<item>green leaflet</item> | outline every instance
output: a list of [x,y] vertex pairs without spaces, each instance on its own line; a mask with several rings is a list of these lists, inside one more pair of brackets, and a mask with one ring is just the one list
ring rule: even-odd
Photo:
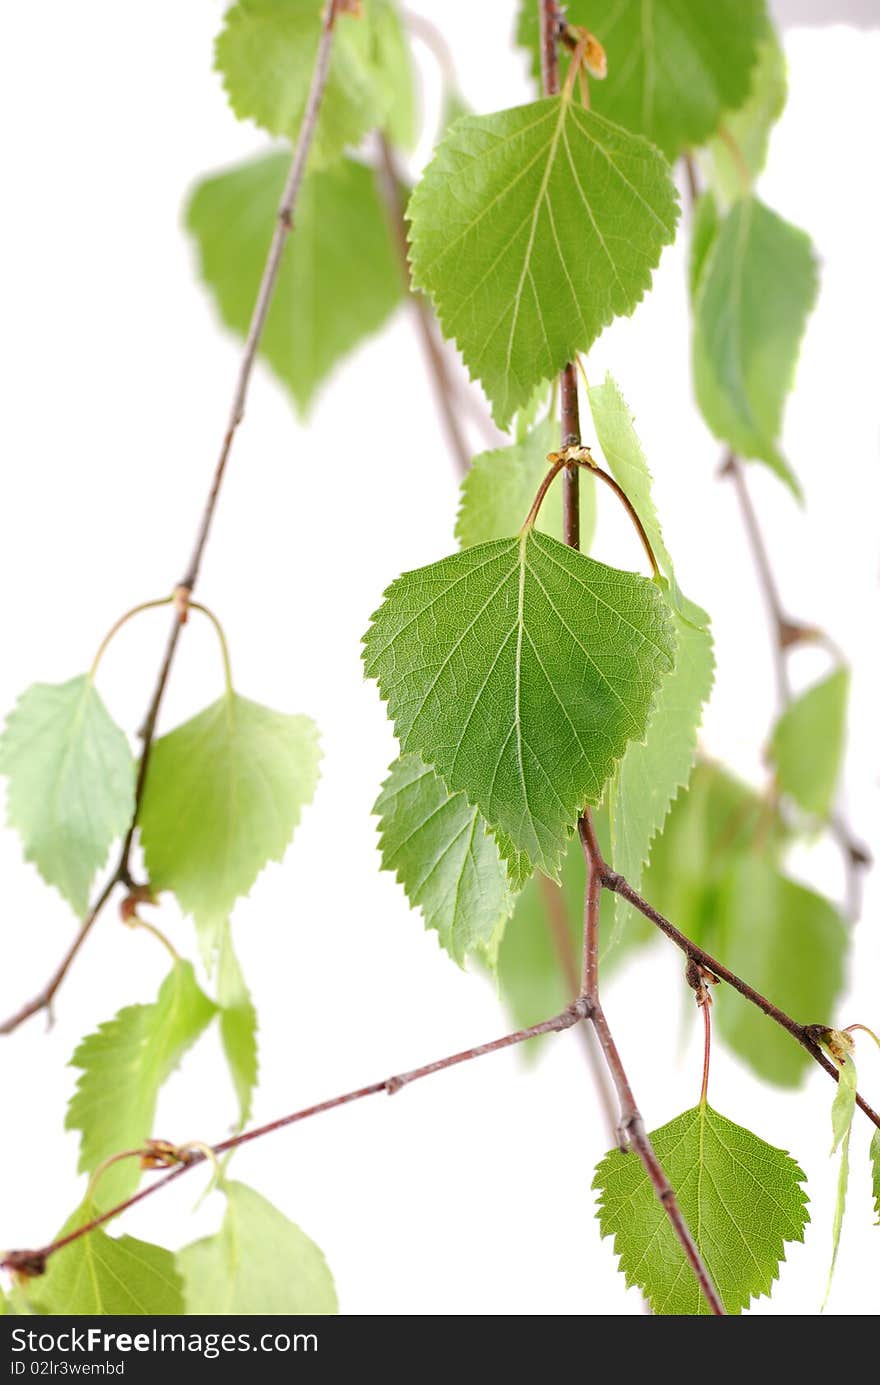
[[396,0],[367,0],[366,13],[373,26],[374,34],[373,62],[380,75],[385,92],[385,109],[383,128],[391,143],[401,149],[411,151],[417,142],[419,134],[419,103],[416,90],[416,81],[406,29],[401,19]]
[[791,387],[804,328],[817,296],[818,276],[813,247],[807,235],[769,210],[753,196],[738,200],[723,219],[700,275],[694,306],[693,362],[696,397],[711,432],[743,456],[764,461],[799,495],[799,487],[780,450],[779,443],[785,399]]
[[240,1182],[224,1182],[222,1189],[226,1197],[226,1213],[219,1233],[186,1246],[178,1255],[178,1265],[185,1284],[186,1312],[190,1315],[330,1315],[338,1312],[335,1288],[323,1254],[311,1239],[257,1192]]
[[[548,468],[547,454],[558,447],[560,433],[558,421],[549,416],[525,433],[521,439],[507,446],[484,452],[475,457],[461,484],[461,501],[456,524],[456,536],[462,548],[515,534],[521,527]],[[536,523],[536,529],[562,541],[562,486],[557,482],[551,486],[542,504]],[[588,549],[593,535],[596,513],[594,480],[585,470],[580,469],[580,529],[582,550]]]
[[220,931],[217,972],[217,1003],[219,1007],[219,1025],[222,1045],[240,1107],[239,1128],[246,1124],[251,1114],[253,1093],[258,1080],[257,1015],[233,948],[230,925],[227,920]]
[[688,285],[691,299],[695,300],[705,266],[721,225],[721,215],[717,200],[711,192],[707,191],[700,195],[695,205],[692,218],[688,270]]
[[[677,1196],[682,1212],[728,1313],[739,1314],[756,1296],[769,1295],[785,1255],[785,1242],[802,1241],[807,1217],[803,1172],[788,1154],[772,1146],[704,1104],[684,1113],[651,1135],[655,1151]],[[614,1247],[628,1285],[639,1285],[657,1315],[704,1315],[709,1312],[663,1207],[656,1196],[638,1158],[615,1149],[599,1163],[592,1187],[599,1189],[598,1218],[603,1236],[614,1236]]]
[[806,812],[825,819],[831,811],[839,777],[846,737],[846,715],[850,682],[849,669],[841,667],[797,697],[780,716],[772,733],[770,751],[780,789],[791,797]]
[[[734,971],[787,1012],[806,1021],[824,1023],[832,1016],[844,981],[844,963],[849,941],[848,931],[837,910],[826,899],[780,874],[775,868],[754,856],[744,857],[728,871],[716,899],[714,919],[700,941]],[[728,986],[716,999],[715,1012],[720,1036],[762,1077],[783,1086],[796,1086],[811,1068],[810,1056],[784,1031]]]
[[827,1305],[837,1261],[849,1178],[849,1154],[852,1123],[856,1108],[857,1074],[854,1059],[851,1055],[838,1064],[839,1078],[836,1088],[831,1113],[833,1134],[832,1155],[840,1148],[840,1158],[837,1191],[832,1231],[832,1255],[823,1308]]
[[[773,29],[768,25],[767,32],[759,46],[748,99],[739,109],[726,112],[723,117],[722,126],[728,138],[714,137],[707,143],[701,163],[706,170],[711,185],[728,204],[751,191],[751,185],[764,168],[771,130],[783,112],[787,97],[786,63],[784,53]],[[749,180],[749,186],[744,186],[744,172]]]
[[874,1202],[874,1210],[878,1219],[876,1224],[880,1225],[880,1130],[875,1129],[872,1136],[870,1147],[870,1154],[872,1177],[872,1194]]
[[[347,158],[328,169],[307,173],[297,200],[296,229],[284,254],[259,351],[283,384],[289,389],[300,413],[308,411],[318,389],[337,363],[384,323],[403,298],[403,282],[373,171]],[[201,273],[224,323],[242,338],[247,331],[289,162],[285,153],[269,153],[200,181],[191,195],[186,212],[186,226],[196,242]]]
[[431,296],[445,334],[456,340],[472,376],[480,379],[500,427],[504,427],[540,381],[551,378],[577,351],[585,351],[614,316],[631,314],[649,286],[663,247],[673,239],[678,212],[677,197],[667,164],[652,146],[566,98],[554,97],[487,116],[461,117],[446,134],[412,195],[410,207],[413,282]]
[[[323,0],[240,0],[227,11],[223,27],[216,41],[215,58],[232,108],[239,119],[252,119],[269,132],[295,140],[302,120],[319,44]],[[337,16],[327,84],[319,112],[310,166],[332,163],[347,146],[357,145],[369,130],[387,124],[394,139],[408,144],[413,132],[412,74],[397,16],[388,0],[365,0],[362,18],[343,12]]]
[[403,751],[414,751],[435,768],[452,792],[463,790],[493,830],[500,828],[534,865],[557,879],[565,843],[585,802],[596,802],[627,741],[643,737],[658,681],[672,668],[675,644],[661,593],[647,579],[601,565],[540,533],[525,531],[520,537],[477,545],[395,580],[364,638],[366,675],[376,678]]
[[[603,115],[655,142],[671,161],[687,147],[702,144],[717,128],[723,112],[740,106],[748,96],[760,38],[767,28],[764,0],[642,0],[569,0],[565,8],[569,23],[587,27],[605,47],[608,64],[607,78],[590,82],[591,104]],[[538,10],[533,0],[522,0],[517,37],[533,53],[533,73],[540,75]],[[568,58],[561,49],[562,72],[567,70]]]
[[0,772],[8,776],[8,821],[20,834],[27,860],[33,862],[46,882],[55,886],[79,916],[86,913],[94,873],[105,864],[112,841],[126,832],[133,814],[135,770],[126,736],[110,716],[90,679],[85,674],[62,684],[34,684],[24,692],[8,718],[0,743]]
[[[674,617],[677,640],[676,668],[662,681],[643,741],[631,740],[609,783],[607,795],[610,824],[610,861],[637,891],[641,886],[643,870],[649,859],[652,844],[680,790],[687,784],[697,751],[697,734],[703,707],[712,689],[715,662],[710,632],[685,621],[677,612]],[[612,896],[614,921],[610,939],[606,933],[605,948],[617,942],[624,924],[633,927],[636,911],[616,895]]]
[[149,879],[156,890],[170,889],[183,909],[193,915],[207,956],[213,953],[218,933],[237,899],[247,894],[267,862],[282,860],[302,811],[315,794],[320,754],[317,729],[309,717],[283,714],[229,692],[202,712],[154,743],[139,820]]
[[[183,1284],[171,1251],[129,1236],[112,1237],[100,1228],[80,1238],[51,1257],[45,1274],[29,1283],[28,1296],[37,1310],[51,1315],[80,1316],[106,1315],[170,1316],[184,1313]],[[59,1235],[65,1235],[99,1214],[100,1207],[84,1203],[62,1228]]]
[[713,762],[703,761],[697,763],[687,788],[673,803],[661,835],[655,839],[642,890],[652,903],[695,941],[702,941],[713,924],[718,890],[733,867],[744,857],[755,852],[770,863],[778,863],[786,832],[774,806]]
[[[152,1134],[159,1089],[216,1013],[216,1006],[199,990],[191,963],[179,960],[163,983],[155,1003],[128,1006],[79,1043],[70,1064],[82,1070],[68,1108],[64,1127],[81,1131],[79,1171],[91,1173],[110,1155],[128,1149],[139,1149]],[[141,1176],[137,1159],[127,1159],[108,1168],[100,1177],[92,1198],[96,1206],[104,1210],[125,1199],[137,1186]]]
[[440,777],[416,755],[408,753],[394,762],[373,810],[378,817],[383,869],[394,871],[412,905],[421,909],[427,927],[437,929],[441,945],[460,966],[471,953],[493,960],[498,933],[513,908],[514,895],[499,848],[477,808],[471,806],[463,792],[450,794]]

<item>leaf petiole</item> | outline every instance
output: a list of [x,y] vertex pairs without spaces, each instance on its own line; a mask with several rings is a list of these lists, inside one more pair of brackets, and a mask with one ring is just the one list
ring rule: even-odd
[[150,600],[139,604],[124,613],[111,627],[101,642],[90,667],[88,675],[88,682],[93,683],[101,660],[109,645],[120,629],[134,617],[148,610],[160,608],[171,604],[174,600],[174,594],[162,598]]

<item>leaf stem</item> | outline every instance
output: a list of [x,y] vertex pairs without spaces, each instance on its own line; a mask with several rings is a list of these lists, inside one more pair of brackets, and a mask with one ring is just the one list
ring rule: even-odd
[[228,644],[224,629],[218,618],[212,610],[200,602],[189,600],[188,605],[190,609],[198,611],[209,619],[212,624],[217,635],[221,650],[224,672],[225,685],[227,696],[232,696],[234,691],[231,670],[231,664]]
[[661,580],[662,575],[658,562],[644,526],[634,506],[617,480],[593,462],[583,463],[591,473],[612,489],[620,500],[638,534],[652,569],[655,579]]
[[133,913],[125,919],[126,926],[146,931],[151,934],[167,950],[176,966],[181,960],[180,955],[168,937],[155,925],[141,917],[137,913]]
[[[322,17],[322,28],[303,117],[278,212],[243,351],[226,428],[186,573],[178,588],[188,597],[196,585],[234,439],[244,414],[252,374],[288,238],[294,224],[294,215],[329,71],[338,0],[327,0]],[[135,791],[135,810],[113,874],[96,899],[66,955],[42,991],[0,1026],[0,1034],[9,1034],[32,1015],[48,1008],[85,940],[117,884],[131,885],[129,863],[157,720],[186,615],[186,602],[175,603],[175,612],[159,671],[141,730],[142,749]]]
[[703,1072],[700,1096],[700,1105],[703,1106],[707,1103],[711,1053],[711,1002],[707,995],[702,1001],[700,1007],[703,1013],[704,1030]]
[[149,610],[164,607],[172,603],[174,599],[173,594],[162,598],[150,600],[139,604],[125,612],[111,627],[102,640],[94,657],[88,673],[89,682],[93,683],[101,660],[113,638],[125,624],[138,615]]
[[132,1158],[141,1158],[144,1153],[143,1148],[133,1148],[110,1155],[100,1162],[91,1175],[88,1183],[84,1201],[89,1204],[93,1199],[94,1193],[100,1179],[107,1170],[116,1164]]
[[566,465],[564,458],[559,458],[550,467],[542,480],[537,493],[520,531],[520,536],[533,528],[537,518],[544,499],[550,486],[558,474]]

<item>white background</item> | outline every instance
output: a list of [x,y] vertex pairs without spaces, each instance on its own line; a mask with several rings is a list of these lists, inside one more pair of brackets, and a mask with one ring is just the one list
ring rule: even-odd
[[[85,668],[104,629],[129,605],[164,592],[182,572],[223,428],[238,357],[198,283],[179,214],[188,185],[201,173],[262,147],[260,133],[234,123],[210,63],[221,6],[208,0],[140,7],[93,0],[84,6],[19,6],[3,12],[0,87],[6,136],[1,261],[3,317],[2,708],[33,680],[61,681]],[[235,938],[260,1012],[262,1078],[254,1115],[260,1120],[502,1033],[509,1024],[486,981],[457,971],[379,865],[371,803],[395,750],[375,687],[362,682],[358,640],[389,579],[451,550],[457,490],[410,322],[402,311],[383,337],[341,368],[304,426],[273,379],[258,369],[203,572],[200,594],[225,620],[241,692],[320,721],[325,755],[322,782],[283,867],[271,866],[235,915]],[[497,1056],[297,1127],[242,1151],[232,1166],[314,1235],[334,1268],[343,1312],[361,1314],[638,1314],[638,1295],[626,1293],[592,1219],[591,1171],[606,1141],[577,1040],[562,1035],[528,1071],[515,1053]],[[786,34],[792,90],[761,189],[774,208],[810,230],[822,259],[822,297],[809,329],[784,441],[809,498],[801,512],[772,477],[754,469],[752,484],[792,614],[828,627],[856,667],[846,797],[850,818],[867,837],[876,819],[877,443],[878,211],[876,173],[880,35],[834,28]],[[764,618],[731,489],[714,477],[719,451],[691,407],[682,244],[667,251],[647,303],[599,340],[589,359],[593,375],[614,369],[636,414],[682,586],[714,614],[718,683],[705,723],[704,745],[757,783],[774,694]],[[125,931],[108,909],[61,993],[53,1031],[40,1018],[0,1045],[3,1108],[1,1244],[45,1241],[77,1202],[76,1137],[59,1129],[75,1075],[65,1065],[79,1037],[123,1004],[153,998],[168,961],[150,937]],[[745,1069],[718,1050],[710,1084],[714,1105],[795,1154],[809,1174],[812,1220],[805,1247],[792,1247],[775,1299],[754,1310],[812,1315],[821,1302],[830,1249],[834,1167],[829,1159],[831,1086],[820,1071],[795,1095],[762,1088]],[[680,1041],[681,961],[662,949],[607,990],[607,1008],[649,1125],[657,1127],[697,1098],[699,1033]],[[4,1014],[41,985],[74,931],[67,908],[22,861],[14,834],[3,835],[0,992]],[[510,4],[442,6],[467,100],[484,111],[530,99],[523,58],[509,44]],[[221,1138],[234,1108],[214,1036],[191,1055],[163,1093],[155,1132],[176,1140]],[[880,1231],[870,1226],[866,1123],[859,1117],[841,1259],[829,1313],[873,1313]],[[102,667],[101,690],[121,723],[137,726],[165,636],[166,617],[148,615],[120,638]],[[175,1246],[211,1229],[223,1210],[218,1196],[190,1215],[204,1176],[197,1172],[126,1217],[126,1230]],[[221,672],[210,632],[189,624],[161,721],[171,727],[218,694]],[[870,880],[841,1021],[878,1024],[877,876]],[[792,870],[835,895],[842,890],[837,853],[821,846],[792,862]],[[603,501],[599,556],[634,563],[633,538]],[[194,950],[192,928],[166,901],[156,918],[183,950]],[[880,1052],[859,1046],[863,1089],[880,1100]],[[437,112],[437,76],[422,49],[428,122]],[[801,683],[824,667],[819,656],[800,655],[793,672]]]

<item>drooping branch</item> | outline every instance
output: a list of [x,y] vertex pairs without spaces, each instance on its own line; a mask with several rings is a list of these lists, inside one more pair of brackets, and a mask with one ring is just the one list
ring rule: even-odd
[[0,1268],[32,1275],[43,1273],[51,1256],[104,1225],[169,1184],[196,1165],[310,1118],[381,1093],[393,1096],[407,1086],[429,1076],[547,1034],[560,1032],[576,1025],[587,1013],[586,1003],[579,997],[562,1012],[546,1020],[485,1043],[328,1099],[227,1138],[212,1146],[192,1144],[180,1149],[166,1141],[152,1141],[149,1149],[145,1147],[144,1154],[149,1159],[152,1150],[161,1147],[172,1161],[176,1154],[178,1162],[165,1176],[67,1234],[38,1249],[9,1251],[0,1261]]
[[[689,939],[667,919],[655,909],[618,873],[603,863],[603,887],[619,895],[635,908],[669,938],[684,954],[718,979],[725,982],[792,1036],[836,1082],[839,1076],[838,1070],[828,1059],[817,1042],[817,1034],[823,1033],[825,1026],[798,1022],[710,954]],[[857,1095],[857,1104],[879,1130],[880,1115],[861,1095]]]
[[0,1035],[10,1034],[29,1017],[51,1007],[53,999],[90,932],[117,885],[131,886],[130,860],[157,722],[183,626],[186,622],[188,599],[196,584],[236,433],[244,416],[248,393],[258,349],[267,319],[288,237],[293,228],[295,211],[327,81],[339,0],[327,0],[307,101],[281,200],[241,359],[226,428],[185,575],[178,585],[173,619],[160,667],[140,732],[142,747],[136,782],[134,812],[113,872],[90,908],[64,958],[41,991],[0,1026]]
[[[617,1093],[620,1116],[619,1139],[638,1155],[657,1197],[665,1211],[712,1314],[724,1316],[725,1310],[646,1132],[600,1002],[598,973],[599,915],[602,887],[602,874],[592,867],[586,840],[596,841],[589,809],[577,824],[587,856],[584,941],[583,990],[589,1017]],[[561,451],[544,483],[548,484],[563,466],[563,540],[569,547],[580,549],[578,460],[565,463],[565,450],[581,448],[577,363],[573,361],[565,365],[560,375]],[[547,95],[559,94],[558,44],[562,27],[558,0],[539,0],[543,91]]]
[[[570,1029],[584,1019],[592,1022],[621,1099],[622,1132],[643,1163],[674,1225],[674,1197],[666,1191],[668,1185],[655,1158],[635,1107],[631,1090],[600,1005],[582,993],[568,1008],[547,1020],[489,1042],[315,1104],[226,1139],[213,1146],[188,1145],[185,1161],[170,1170],[165,1176],[59,1240],[35,1250],[13,1250],[3,1257],[0,1268],[40,1274],[49,1256],[101,1226],[164,1187],[197,1164],[305,1120],[382,1092],[392,1095],[417,1080],[543,1035]],[[585,814],[578,826],[593,876],[601,881],[601,887],[617,893],[640,911],[706,972],[731,986],[802,1044],[825,1071],[837,1082],[838,1073],[817,1042],[826,1029],[821,1025],[801,1025],[705,951],[694,944],[644,900],[623,878],[603,861],[590,818]],[[858,1094],[858,1105],[879,1129],[880,1115]],[[598,922],[598,908],[590,902],[595,896],[587,895],[588,927],[594,930]],[[177,1147],[161,1142],[164,1147],[173,1151]]]

